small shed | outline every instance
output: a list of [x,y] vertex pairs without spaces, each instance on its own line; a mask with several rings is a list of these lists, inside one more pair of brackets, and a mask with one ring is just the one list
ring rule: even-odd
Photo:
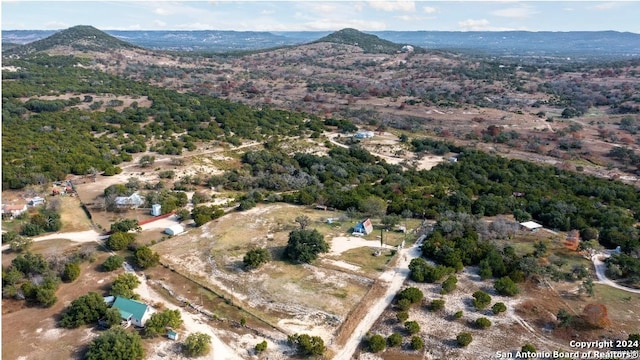
[[353,229],[353,235],[366,235],[370,234],[373,230],[373,226],[371,221],[368,217],[367,219],[365,219],[361,222],[355,225]]
[[159,204],[154,204],[153,203],[151,212],[152,216],[157,216],[161,215],[161,205]]
[[525,230],[529,231],[534,232],[538,230],[543,227],[542,225],[537,223],[533,221],[526,221],[528,222],[524,222],[520,223],[521,227]]
[[103,297],[103,298],[105,302],[108,306],[112,306],[115,301],[115,296],[105,296],[107,297]]
[[179,334],[175,331],[172,329],[167,329],[167,337],[172,340],[177,341],[179,336]]
[[164,230],[164,233],[172,236],[175,235],[179,234],[183,232],[184,232],[184,228],[182,225],[178,224],[177,224],[169,227]]

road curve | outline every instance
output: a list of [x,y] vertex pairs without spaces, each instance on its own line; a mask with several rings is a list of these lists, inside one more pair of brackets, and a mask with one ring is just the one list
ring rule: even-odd
[[610,279],[606,277],[605,273],[606,269],[606,265],[603,260],[611,255],[607,253],[595,253],[591,258],[594,265],[596,271],[596,275],[599,283],[615,288],[625,291],[633,293],[640,294],[640,289],[636,289],[623,286],[616,283]]

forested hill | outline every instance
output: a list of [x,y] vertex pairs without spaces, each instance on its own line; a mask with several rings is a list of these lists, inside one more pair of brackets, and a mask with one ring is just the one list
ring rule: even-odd
[[14,47],[5,52],[8,54],[19,54],[23,55],[31,53],[51,50],[58,47],[65,47],[69,46],[75,50],[107,52],[114,49],[121,48],[135,48],[136,46],[112,36],[91,26],[78,25],[53,34],[43,39],[21,46]]
[[355,29],[346,28],[323,37],[314,42],[315,43],[325,42],[352,45],[362,48],[365,53],[396,53],[402,49],[403,45],[379,38],[378,36],[361,32]]

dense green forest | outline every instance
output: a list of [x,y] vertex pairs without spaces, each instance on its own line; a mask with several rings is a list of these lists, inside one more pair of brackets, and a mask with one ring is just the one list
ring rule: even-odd
[[[295,136],[325,130],[322,121],[315,116],[267,108],[255,109],[245,105],[207,96],[188,94],[158,88],[77,66],[88,61],[68,56],[37,55],[25,60],[9,60],[5,62],[20,69],[15,72],[3,71],[3,188],[21,188],[29,184],[42,183],[48,180],[61,179],[68,173],[83,175],[95,171],[103,171],[109,167],[133,159],[130,154],[150,150],[163,154],[181,154],[184,149],[194,150],[196,141],[223,141],[239,146],[241,139],[263,140],[273,136]],[[120,95],[135,98],[147,97],[153,104],[148,108],[139,106],[135,101],[121,112],[114,109],[123,102],[117,100]],[[70,100],[25,99],[40,96],[74,94]],[[93,100],[93,96],[106,95],[115,98],[105,104]],[[90,109],[83,110],[76,107],[83,102],[91,103]],[[149,150],[147,144],[153,140],[155,145]]]

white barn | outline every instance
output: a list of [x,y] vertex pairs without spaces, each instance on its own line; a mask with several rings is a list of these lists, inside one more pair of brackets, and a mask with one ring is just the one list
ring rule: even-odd
[[182,225],[178,224],[177,224],[169,227],[164,230],[164,233],[172,236],[175,235],[179,234],[183,232],[184,232],[184,228]]
[[523,222],[519,224],[523,227],[523,229],[534,232],[538,230],[543,227],[542,225],[537,223],[533,221],[526,221],[528,222]]

